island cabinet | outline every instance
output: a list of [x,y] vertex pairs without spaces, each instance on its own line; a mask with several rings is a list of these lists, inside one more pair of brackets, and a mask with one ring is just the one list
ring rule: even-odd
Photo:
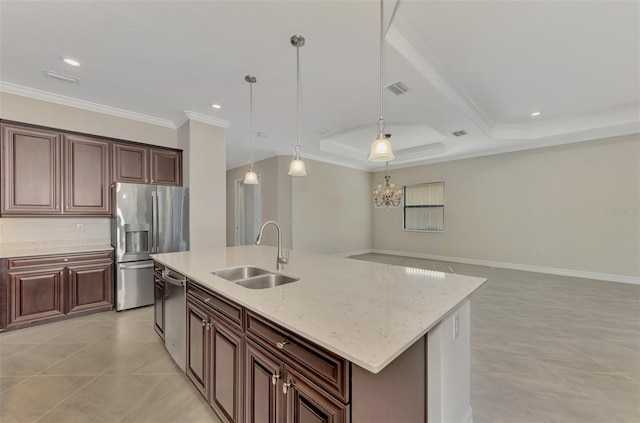
[[115,182],[165,185],[176,186],[182,186],[182,161],[181,152],[174,150],[148,147],[125,143],[114,143],[112,148],[114,158],[113,173]]
[[228,422],[243,423],[242,390],[243,311],[241,307],[206,290],[196,287],[188,281],[187,296],[187,354],[186,373],[221,418]]
[[196,281],[187,279],[187,356],[186,373],[224,422],[281,423],[350,423],[427,422],[427,336],[418,337],[415,343],[379,372],[374,374],[342,357],[314,343],[297,333],[275,323],[265,316],[243,307]]
[[13,329],[49,320],[113,309],[113,256],[111,251],[87,253],[1,259],[0,287],[2,296],[0,319],[0,328]]
[[165,283],[161,275],[163,268],[155,262],[154,264],[154,329],[163,341],[165,340],[164,332],[165,322],[165,304],[166,296]]

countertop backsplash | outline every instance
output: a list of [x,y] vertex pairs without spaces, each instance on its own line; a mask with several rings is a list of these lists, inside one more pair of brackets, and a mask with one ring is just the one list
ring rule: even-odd
[[0,218],[0,255],[5,257],[23,252],[35,254],[42,250],[43,254],[71,252],[80,251],[85,247],[89,250],[94,250],[98,247],[110,247],[110,219],[82,218]]

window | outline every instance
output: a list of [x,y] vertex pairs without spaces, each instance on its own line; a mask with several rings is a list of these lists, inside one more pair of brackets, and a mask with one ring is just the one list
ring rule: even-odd
[[404,186],[403,222],[404,230],[417,231],[444,231],[444,182],[437,182],[411,186]]

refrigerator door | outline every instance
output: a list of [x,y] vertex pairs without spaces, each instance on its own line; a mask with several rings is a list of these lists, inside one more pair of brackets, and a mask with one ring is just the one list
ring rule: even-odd
[[154,243],[152,221],[152,194],[155,186],[149,185],[118,183],[114,185],[115,215],[112,221],[112,244],[115,249],[115,262],[129,262],[150,259],[149,255],[153,252]]
[[154,279],[153,275],[154,267],[153,260],[146,260],[146,261],[119,263],[117,265],[116,290],[116,310],[119,311],[142,306],[153,304],[154,300]]
[[154,252],[161,253],[184,251],[188,250],[189,246],[189,209],[188,188],[180,187],[157,186],[154,203],[155,216],[154,214],[155,236]]

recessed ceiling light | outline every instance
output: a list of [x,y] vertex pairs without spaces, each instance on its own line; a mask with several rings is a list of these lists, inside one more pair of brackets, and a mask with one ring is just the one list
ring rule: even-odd
[[541,111],[535,111],[537,112],[533,112],[532,111],[531,116],[534,117],[541,115]]
[[62,56],[61,59],[63,62],[71,66],[77,67],[81,66],[81,63],[77,60],[73,58],[69,57]]
[[215,109],[220,109],[222,106],[218,104],[211,104],[211,107]]

